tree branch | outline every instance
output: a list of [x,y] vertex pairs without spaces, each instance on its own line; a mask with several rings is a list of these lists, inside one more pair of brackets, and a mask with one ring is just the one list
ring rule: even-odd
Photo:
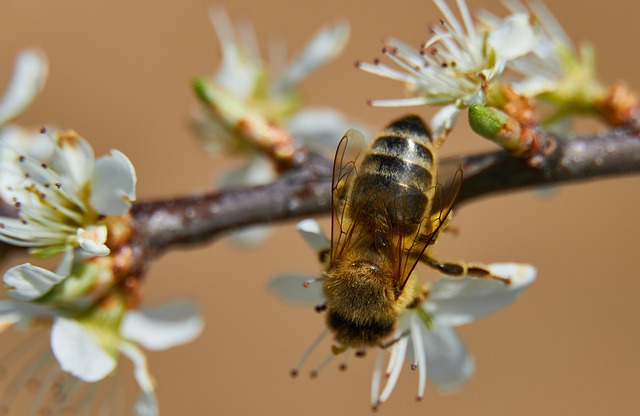
[[[170,200],[134,204],[132,215],[143,246],[154,254],[174,245],[186,245],[211,239],[231,230],[256,224],[271,223],[330,213],[331,209],[331,183],[332,169],[331,162],[317,155],[311,155],[304,167],[287,172],[274,182],[266,185]],[[567,138],[547,137],[555,141],[556,148],[547,155],[539,166],[532,167],[523,160],[515,158],[502,151],[462,156],[465,179],[456,206],[482,196],[543,185],[567,183],[611,176],[640,173],[640,137],[637,132],[626,130],[617,130],[598,135]],[[441,163],[453,163],[450,159]]]
[[457,203],[465,203],[480,196],[543,185],[558,184],[631,174],[640,173],[640,135],[636,132],[628,130],[614,130],[599,135],[568,138],[548,137],[556,143],[555,151],[546,156],[541,166],[532,168],[521,159],[514,158],[502,151],[477,155],[471,155],[463,157],[465,177],[462,189]]

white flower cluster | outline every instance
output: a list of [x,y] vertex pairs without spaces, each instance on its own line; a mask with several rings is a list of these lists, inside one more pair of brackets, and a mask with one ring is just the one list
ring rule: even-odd
[[[45,57],[37,50],[26,50],[19,55],[11,82],[0,103],[0,242],[28,249],[33,256],[46,257],[61,254],[62,258],[55,272],[26,263],[10,268],[2,278],[12,299],[0,299],[0,334],[10,328],[50,332],[51,351],[64,375],[85,382],[95,382],[103,379],[116,370],[120,353],[132,360],[135,367],[135,377],[142,392],[136,405],[136,414],[152,416],[158,413],[153,380],[148,370],[146,359],[140,347],[152,350],[160,350],[189,342],[199,335],[203,327],[203,321],[194,305],[185,301],[178,301],[154,308],[135,309],[128,300],[133,296],[121,288],[109,257],[109,224],[128,213],[135,198],[136,175],[133,165],[124,154],[116,150],[96,160],[91,146],[73,131],[44,130],[37,132],[9,123],[28,105],[43,86],[48,67]],[[4,411],[9,411],[12,399],[8,392],[0,394],[0,405]],[[39,397],[54,387],[52,382],[43,384]],[[19,392],[22,382],[17,381],[11,390]],[[65,403],[58,403],[59,408],[64,410]],[[36,399],[34,408],[42,403]]]
[[[536,271],[534,267],[522,264],[506,263],[489,265],[490,272],[497,276],[508,276],[511,280],[510,286],[494,280],[475,279],[470,277],[454,278],[444,276],[425,286],[427,298],[418,305],[413,305],[402,313],[398,326],[390,339],[395,341],[387,348],[380,348],[373,373],[371,393],[371,406],[376,408],[387,400],[392,392],[405,362],[418,371],[419,378],[417,398],[422,399],[428,378],[442,390],[451,390],[459,387],[474,373],[473,359],[453,328],[476,320],[510,304],[526,290],[535,279]],[[326,303],[319,279],[308,276],[289,275],[274,279],[270,284],[271,291],[282,300],[305,305],[322,305]],[[330,242],[322,232],[318,223],[312,220],[306,220],[299,223],[298,228],[304,239],[317,251],[326,251],[330,246]],[[311,351],[307,351],[296,370],[303,364]],[[389,357],[385,365],[385,357],[388,353]],[[318,347],[319,340],[312,347]],[[382,389],[382,380],[386,380]]]
[[[149,371],[147,361],[141,347],[154,351],[167,349],[193,341],[202,331],[204,325],[203,320],[194,304],[184,300],[175,301],[154,307],[125,311],[122,304],[111,301],[108,309],[96,308],[80,315],[64,308],[59,308],[46,304],[32,303],[16,300],[0,300],[0,333],[12,327],[21,330],[50,331],[50,347],[68,385],[77,384],[77,380],[88,383],[99,382],[116,371],[120,354],[130,359],[135,367],[134,375],[141,391],[136,403],[135,414],[139,416],[154,416],[159,413],[154,381]],[[91,397],[81,397],[70,404],[63,400],[54,405],[61,410],[72,409],[75,404]],[[1,408],[8,409],[15,397],[6,397],[3,392],[0,396]],[[43,394],[55,389],[54,385],[44,383],[40,388]],[[46,366],[48,362],[41,362],[32,372]],[[14,389],[19,389],[27,381],[18,381]],[[62,390],[55,395],[64,398],[67,392]],[[6,366],[12,363],[2,363]]]
[[49,133],[45,131],[42,145],[52,150],[48,158],[38,158],[25,154],[8,143],[0,143],[0,157],[3,175],[0,179],[0,194],[7,203],[13,204],[16,209],[16,218],[0,216],[0,240],[13,245],[30,248],[33,254],[47,256],[67,251],[70,260],[74,248],[78,247],[89,255],[102,256],[109,254],[109,250],[106,246],[107,230],[105,225],[101,223],[102,217],[110,215],[122,215],[128,211],[135,196],[136,175],[133,166],[122,152],[113,149],[110,155],[94,160],[93,150],[86,141],[72,132],[61,132]]
[[[402,106],[425,105],[443,106],[432,120],[431,127],[436,137],[445,137],[453,127],[460,112],[474,104],[491,105],[492,86],[508,82],[518,94],[531,98],[553,93],[559,98],[561,86],[573,88],[571,97],[563,96],[563,100],[594,99],[595,94],[601,97],[602,87],[594,88],[593,63],[588,49],[582,50],[582,59],[578,58],[572,44],[556,20],[540,2],[533,2],[529,9],[517,1],[507,3],[513,13],[503,19],[484,11],[480,15],[481,24],[474,23],[465,0],[456,0],[462,21],[460,21],[444,0],[433,0],[444,16],[440,26],[433,27],[433,34],[418,50],[394,38],[387,40],[383,52],[397,67],[392,67],[377,61],[373,63],[359,62],[359,68],[373,74],[403,82],[408,97],[389,100],[371,100],[373,106]],[[508,71],[512,74],[509,79],[503,75]]]

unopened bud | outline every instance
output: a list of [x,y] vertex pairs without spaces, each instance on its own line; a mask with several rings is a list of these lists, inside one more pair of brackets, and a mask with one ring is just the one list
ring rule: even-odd
[[521,129],[518,123],[507,114],[499,110],[479,104],[474,104],[469,107],[468,114],[469,123],[472,129],[479,135],[496,143],[506,150],[512,152],[520,150],[521,146]]

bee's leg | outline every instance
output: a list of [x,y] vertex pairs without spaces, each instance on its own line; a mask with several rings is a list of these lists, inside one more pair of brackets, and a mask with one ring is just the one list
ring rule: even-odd
[[458,277],[466,276],[470,276],[475,278],[496,280],[508,285],[512,283],[512,279],[494,275],[483,265],[478,263],[448,262],[441,262],[433,258],[428,253],[423,253],[420,259],[422,261],[431,267],[446,275]]

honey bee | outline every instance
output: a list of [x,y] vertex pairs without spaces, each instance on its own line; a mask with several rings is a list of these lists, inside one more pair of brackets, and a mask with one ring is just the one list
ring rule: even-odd
[[376,346],[385,347],[394,341],[388,341],[395,330],[401,313],[418,302],[412,271],[420,260],[446,274],[496,278],[504,281],[509,280],[493,276],[480,265],[468,265],[460,263],[441,263],[428,254],[428,247],[434,243],[445,226],[449,214],[462,184],[462,170],[458,164],[446,182],[438,168],[437,151],[440,143],[433,140],[427,128],[418,116],[407,116],[390,124],[375,140],[367,152],[363,152],[364,141],[361,134],[354,130],[349,130],[339,143],[334,162],[332,185],[332,236],[322,284],[326,302],[322,307],[327,313],[327,324],[340,346],[339,351],[350,348],[362,351],[365,347]]

